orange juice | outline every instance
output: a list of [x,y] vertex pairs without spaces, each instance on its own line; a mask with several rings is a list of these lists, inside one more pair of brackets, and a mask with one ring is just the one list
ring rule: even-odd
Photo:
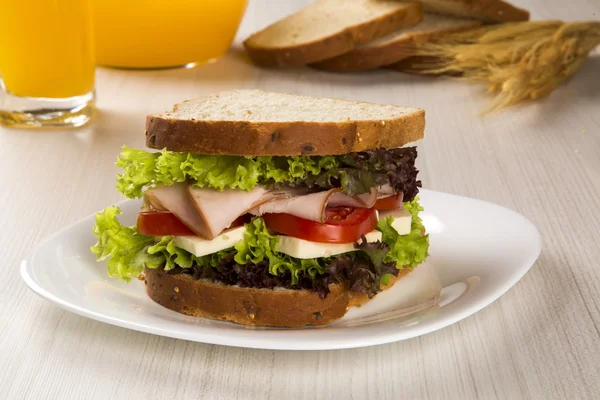
[[7,91],[12,95],[39,98],[67,98],[86,94],[93,91],[94,81],[94,57],[91,6],[91,0],[0,0],[0,74]]
[[227,51],[234,37],[246,7],[247,0],[94,0],[95,14],[96,51],[98,65],[131,68],[155,68],[179,66],[191,63],[205,62],[218,57]]

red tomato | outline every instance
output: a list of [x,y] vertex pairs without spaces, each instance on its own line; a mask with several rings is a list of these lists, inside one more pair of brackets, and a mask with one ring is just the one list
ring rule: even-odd
[[142,235],[151,236],[160,236],[175,235],[179,236],[190,235],[196,235],[173,214],[167,211],[150,211],[148,212],[139,212],[137,219],[137,232]]
[[399,193],[394,195],[379,199],[375,202],[374,208],[378,210],[388,210],[395,209],[399,208],[403,206],[403,193]]
[[358,241],[362,235],[374,230],[377,224],[377,218],[375,209],[344,207],[331,207],[327,209],[327,221],[323,223],[308,220],[288,214],[266,214],[262,216],[267,227],[277,232],[290,236],[315,242],[330,243],[350,243]]
[[[148,236],[165,236],[169,235],[178,236],[195,235],[195,233],[191,230],[173,214],[167,211],[151,211],[147,212],[139,212],[137,219],[137,233]],[[230,227],[237,227],[242,225],[249,221],[249,218],[245,215],[239,217],[232,223]]]

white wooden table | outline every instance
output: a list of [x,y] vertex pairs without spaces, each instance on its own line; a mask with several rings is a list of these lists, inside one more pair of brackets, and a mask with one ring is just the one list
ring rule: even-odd
[[[0,399],[169,399],[192,398],[221,399],[281,399],[289,397],[306,399],[521,398],[600,398],[600,56],[588,61],[578,75],[544,102],[513,108],[499,115],[482,119],[475,116],[488,99],[482,87],[386,72],[334,75],[311,70],[267,71],[250,66],[239,51],[233,51],[217,63],[196,69],[146,72],[99,70],[97,84],[99,114],[93,125],[77,131],[28,131],[0,129],[0,258],[3,270],[0,286]],[[530,218],[541,230],[545,245],[539,261],[517,285],[489,307],[455,325],[415,339],[376,347],[339,351],[303,352],[252,350],[194,343],[154,336],[110,326],[65,312],[33,295],[21,281],[18,268],[21,260],[45,237],[91,213],[121,199],[114,187],[117,169],[113,165],[121,145],[144,146],[144,117],[148,113],[166,110],[175,102],[222,89],[253,88],[419,106],[427,110],[426,138],[420,143],[420,176],[427,188],[485,199],[514,209]],[[594,0],[522,0],[517,3],[532,10],[534,19],[600,19],[600,3]],[[252,0],[239,37],[301,6],[305,2]]]

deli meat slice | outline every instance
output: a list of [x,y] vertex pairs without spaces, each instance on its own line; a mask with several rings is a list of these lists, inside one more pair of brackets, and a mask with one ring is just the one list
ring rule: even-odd
[[368,208],[372,207],[377,199],[377,190],[373,189],[370,193],[352,197],[342,193],[340,189],[330,189],[332,190],[291,197],[285,197],[268,201],[261,204],[248,211],[255,215],[261,215],[269,213],[283,213],[318,222],[325,222],[327,218],[326,209],[327,206],[340,206],[363,207]]
[[184,183],[178,183],[173,185],[153,188],[146,190],[144,194],[145,200],[150,204],[152,208],[159,210],[167,210],[174,214],[177,218],[195,233],[201,237],[208,238],[211,233],[206,222],[198,212],[188,193],[188,185]]
[[209,188],[202,188],[182,183],[174,185],[152,188],[145,192],[145,203],[155,210],[167,210],[171,212],[196,234],[207,239],[213,239],[225,230],[240,216],[249,212],[255,215],[262,215],[268,213],[284,213],[310,220],[320,222],[326,222],[326,206],[372,207],[377,199],[378,191],[375,187],[371,192],[355,196],[349,196],[337,189],[314,193],[306,194],[305,189],[287,189],[271,191],[259,186],[250,191],[232,189],[220,191]]
[[202,188],[191,185],[187,187],[192,203],[206,225],[208,234],[204,237],[212,239],[218,235],[225,229],[229,227],[233,221],[260,202],[264,197],[267,202],[267,190],[259,186],[249,191],[231,189],[220,191],[208,188]]
[[332,189],[334,192],[328,204],[332,206],[351,206],[356,207],[369,208],[373,207],[378,197],[378,189],[372,188],[370,192],[353,196],[346,195],[339,189]]
[[377,192],[377,198],[381,198],[389,196],[396,194],[395,190],[392,188],[390,184],[386,184],[378,187]]
[[213,189],[196,187],[182,183],[173,185],[153,188],[147,190],[144,195],[145,203],[155,210],[167,210],[171,212],[196,234],[206,239],[213,239],[230,226],[232,222],[252,208],[266,201],[285,196],[290,196],[295,193],[285,191],[269,192],[265,189],[257,186],[252,191],[234,190],[217,191]]

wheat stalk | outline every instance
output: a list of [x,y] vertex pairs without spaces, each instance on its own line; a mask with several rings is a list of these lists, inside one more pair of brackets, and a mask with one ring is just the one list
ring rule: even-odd
[[600,22],[582,22],[566,23],[558,21],[531,21],[489,26],[447,36],[441,42],[416,44],[412,51],[412,55],[433,59],[433,62],[413,65],[409,72],[440,75],[440,74],[459,75],[460,79],[487,83],[489,91],[497,95],[484,113],[494,112],[511,105],[528,100],[535,100],[548,95],[578,70],[582,66],[588,55],[600,42]]

